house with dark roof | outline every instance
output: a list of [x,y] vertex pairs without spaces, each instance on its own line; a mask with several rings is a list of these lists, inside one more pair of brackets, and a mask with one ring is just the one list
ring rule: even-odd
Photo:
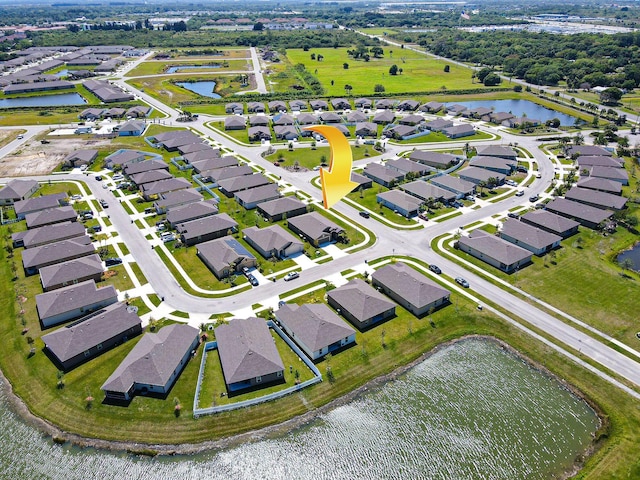
[[285,304],[275,312],[275,316],[282,328],[313,361],[319,360],[327,354],[344,348],[355,343],[356,331],[328,307],[324,304]]
[[493,112],[486,115],[482,116],[482,120],[485,121],[500,125],[509,120],[515,118],[515,115],[508,112]]
[[377,137],[378,132],[378,128],[376,124],[371,122],[358,122],[355,126],[355,134],[358,136],[363,137],[367,136],[372,137]]
[[425,126],[432,132],[440,132],[447,128],[453,127],[454,123],[450,120],[448,120],[441,118],[426,122]]
[[89,79],[83,82],[83,86],[87,89],[104,103],[125,102],[135,99],[133,94],[126,93],[119,88],[110,84],[108,81]]
[[436,113],[441,110],[444,106],[444,104],[439,102],[433,101],[431,101],[419,106],[419,110],[425,112],[432,113]]
[[380,100],[376,100],[375,107],[377,109],[393,109],[395,104],[395,100],[385,99],[378,99]]
[[505,175],[494,171],[482,168],[470,166],[459,171],[458,174],[461,179],[478,185],[482,182],[488,183],[494,181],[496,185],[502,185],[505,179]]
[[298,125],[311,125],[319,123],[318,119],[315,115],[308,113],[303,113],[299,115],[298,115],[296,119]]
[[257,207],[258,213],[268,220],[273,222],[281,220],[286,216],[287,219],[307,213],[307,205],[295,197],[288,196],[260,203]]
[[279,225],[275,224],[264,228],[254,227],[244,228],[242,237],[266,259],[273,258],[283,259],[302,252],[304,247],[303,243],[297,238],[292,235]]
[[613,215],[613,211],[605,210],[563,198],[557,198],[547,204],[545,208],[551,212],[572,219],[589,228],[596,229],[603,222],[608,219]]
[[136,163],[141,162],[145,160],[145,154],[142,152],[130,150],[121,150],[107,156],[104,160],[104,164],[105,168],[111,169],[115,169],[120,167],[125,169],[128,164]]
[[212,151],[217,152],[219,157],[219,149],[212,149],[211,145],[205,142],[195,142],[197,143],[192,143],[184,145],[179,146],[177,150],[182,156],[192,153],[203,151]]
[[418,180],[401,185],[400,188],[409,194],[417,198],[423,202],[425,202],[431,198],[436,201],[446,203],[454,201],[457,197],[454,193],[422,180]]
[[386,187],[391,187],[404,179],[405,175],[398,171],[377,163],[368,163],[363,172],[364,176],[371,178],[373,181]]
[[582,156],[605,156],[609,157],[613,156],[613,152],[601,146],[593,145],[577,145],[575,146],[570,146],[567,150],[567,156],[571,157],[575,154]]
[[184,223],[217,214],[219,210],[215,200],[209,200],[194,202],[179,207],[173,208],[166,214],[166,220],[173,229],[177,224]]
[[[189,164],[193,164],[201,161],[221,158],[220,150],[209,147],[205,149],[199,150],[182,155],[182,159],[185,163]],[[227,159],[231,159],[233,157],[223,157]]]
[[227,103],[225,106],[225,113],[230,114],[236,114],[240,115],[244,112],[244,107],[242,103],[236,102],[230,102],[232,103]]
[[224,130],[242,130],[246,129],[246,121],[244,117],[238,116],[229,116],[225,117],[224,124]]
[[528,117],[515,117],[504,120],[501,124],[504,126],[511,128],[529,127],[533,127],[541,125],[542,123],[540,120]]
[[291,231],[305,238],[308,242],[317,247],[329,243],[337,241],[344,232],[343,228],[326,218],[317,212],[310,212],[288,220],[288,226]]
[[272,138],[271,132],[269,128],[264,126],[257,126],[253,127],[249,127],[248,132],[248,137],[250,141],[271,140]]
[[46,351],[60,370],[68,371],[83,363],[88,361],[142,333],[141,321],[135,310],[123,303],[114,303],[91,314],[69,325],[42,336]]
[[120,118],[124,116],[126,112],[126,109],[118,107],[113,107],[103,112],[104,117],[109,118]]
[[455,104],[451,105],[447,105],[446,107],[446,111],[454,115],[458,115],[467,110],[467,107],[463,105],[459,104]]
[[342,117],[336,113],[334,112],[324,112],[319,115],[319,119],[325,124],[330,124],[339,123],[342,121]]
[[85,235],[86,231],[84,225],[78,222],[62,222],[31,229],[26,231],[18,232],[12,235],[13,243],[15,247],[24,247],[28,249],[51,243]]
[[574,186],[564,194],[566,199],[578,202],[598,208],[614,210],[621,210],[626,207],[627,199],[621,196],[595,190],[587,189]]
[[16,216],[19,220],[25,219],[26,215],[35,212],[67,205],[67,195],[64,193],[59,193],[57,194],[51,194],[28,198],[14,202],[14,209]]
[[458,163],[460,157],[450,154],[418,150],[414,150],[409,157],[410,160],[439,169],[446,169]]
[[551,250],[559,247],[563,238],[559,235],[535,227],[527,223],[514,219],[508,218],[503,224],[499,232],[501,238],[514,244],[524,248],[539,256],[543,255]]
[[602,178],[594,177],[585,177],[587,178],[582,178],[578,181],[577,186],[581,188],[600,191],[608,193],[617,195],[621,195],[622,191],[622,183]]
[[328,110],[328,106],[329,107],[327,102],[323,100],[311,100],[309,103],[311,107],[311,109],[315,111],[320,110]]
[[233,394],[247,389],[284,382],[284,366],[266,322],[259,318],[251,317],[246,319],[233,319],[229,323],[218,326],[214,331],[217,343],[218,351],[223,373],[229,394]]
[[280,115],[275,115],[272,120],[273,125],[276,126],[294,125],[295,121],[293,117],[291,115],[285,114],[278,114]]
[[477,156],[486,156],[502,158],[509,160],[516,161],[517,159],[517,155],[516,151],[512,148],[499,145],[489,145],[485,146],[476,146]]
[[624,164],[620,160],[616,158],[605,156],[581,156],[576,159],[576,162],[580,171],[587,170],[595,166],[607,167],[616,168],[624,168]]
[[131,176],[140,173],[156,170],[168,170],[169,168],[168,164],[163,161],[158,160],[154,159],[150,159],[135,163],[128,163],[123,167],[123,171],[126,175]]
[[590,177],[598,178],[602,178],[610,180],[619,182],[623,185],[629,185],[629,178],[627,171],[623,168],[608,167],[598,166],[592,166],[589,172]]
[[78,116],[79,119],[84,120],[94,121],[101,118],[106,109],[100,108],[87,108],[82,111]]
[[221,213],[216,215],[212,215],[176,225],[176,230],[180,236],[182,243],[189,246],[223,237],[229,234],[237,231],[238,224],[235,220],[225,213]]
[[351,105],[347,99],[343,98],[335,98],[331,100],[331,104],[334,110],[340,110],[351,109]]
[[374,115],[372,122],[376,124],[387,124],[392,123],[395,119],[395,114],[390,110],[384,110]]
[[580,223],[573,220],[550,212],[546,210],[535,210],[527,213],[520,218],[520,221],[541,229],[562,236],[560,237],[566,238],[576,233],[577,233]]
[[84,165],[90,165],[94,162],[98,155],[98,150],[94,149],[85,149],[72,152],[64,158],[62,162],[64,166],[73,167],[75,168]]
[[384,130],[384,135],[388,137],[402,140],[407,137],[416,133],[416,127],[408,125],[404,125],[400,124],[401,125],[395,125],[388,128]]
[[365,109],[369,109],[372,107],[373,103],[371,99],[365,98],[358,98],[354,100],[354,104],[355,108]]
[[269,184],[270,180],[260,173],[253,173],[255,174],[234,177],[219,181],[219,191],[228,197],[232,197],[236,193],[245,190]]
[[199,330],[186,324],[173,324],[164,327],[156,333],[146,333],[135,346],[101,387],[105,394],[107,400],[116,401],[130,401],[135,394],[165,396],[170,390],[189,360],[199,341]]
[[220,181],[236,177],[251,175],[256,172],[249,166],[245,164],[240,166],[232,166],[207,170],[201,171],[200,174],[203,181],[210,183],[212,187],[217,188]]
[[221,238],[201,243],[197,245],[197,255],[201,260],[214,274],[219,280],[228,277],[231,273],[240,272],[243,267],[251,268],[257,266],[257,259],[241,244],[236,239],[231,236],[226,236]]
[[396,107],[398,111],[415,111],[419,106],[420,105],[418,101],[411,99],[407,99],[398,103]]
[[374,288],[360,279],[353,279],[346,284],[327,292],[327,298],[328,304],[360,330],[366,330],[382,322],[395,316],[395,312],[396,304],[388,299]]
[[142,197],[148,201],[153,199],[154,197],[174,191],[192,188],[192,185],[190,181],[182,177],[177,177],[141,185]]
[[279,100],[276,100],[268,102],[268,107],[270,112],[273,113],[281,112],[285,112],[287,111],[287,107],[285,103],[285,102]]
[[39,270],[41,283],[44,291],[45,292],[90,280],[92,280],[97,283],[101,281],[104,270],[101,258],[96,254],[92,254],[87,256],[82,257],[44,267]]
[[94,253],[95,249],[88,235],[84,235],[55,242],[24,250],[22,253],[22,259],[23,265],[26,275],[32,275],[37,273],[41,268],[58,263],[90,255]]
[[297,112],[308,109],[308,105],[306,101],[302,100],[293,100],[289,101],[289,106],[292,112]]
[[152,112],[152,107],[145,105],[138,105],[128,109],[126,112],[126,117],[137,118],[143,118],[148,116]]
[[359,185],[351,191],[359,191],[360,189],[364,190],[372,187],[373,182],[371,178],[365,176],[358,173],[351,171],[351,181]]
[[434,170],[433,169],[425,165],[408,159],[403,157],[393,160],[388,160],[385,164],[387,167],[397,171],[406,175],[410,173],[418,176],[422,176]]
[[487,107],[476,107],[472,108],[469,108],[461,113],[462,117],[469,118],[479,119],[486,115],[489,115],[492,111],[492,109]]
[[463,236],[458,240],[457,245],[460,250],[469,254],[507,273],[511,273],[531,263],[532,252],[489,233],[482,230],[476,229],[471,232],[468,236]]
[[369,119],[368,115],[367,115],[360,111],[356,110],[356,111],[351,112],[346,115],[346,121],[349,123],[358,123],[365,122]]
[[267,127],[269,124],[269,117],[265,116],[261,116],[260,115],[256,116],[253,116],[249,117],[249,126],[252,127],[259,127],[257,126]]
[[131,175],[129,178],[134,184],[140,188],[144,185],[160,181],[169,179],[174,178],[167,170],[161,169],[156,170],[152,170]]
[[401,117],[398,121],[399,124],[404,125],[408,125],[413,126],[417,125],[421,123],[425,120],[423,116],[418,114],[411,114],[413,115],[408,115],[404,117]]
[[464,124],[460,125],[454,125],[454,126],[442,129],[441,132],[446,136],[451,139],[460,138],[473,135],[476,133],[474,127],[469,124]]
[[34,180],[30,180],[12,179],[5,186],[0,189],[0,205],[12,205],[16,202],[24,200],[30,197],[38,190],[40,186],[38,182]]
[[280,198],[281,195],[277,184],[269,183],[268,184],[236,192],[234,196],[238,203],[246,209],[249,210],[257,207],[261,203]]
[[101,288],[97,288],[93,280],[83,282],[36,295],[36,301],[37,311],[43,328],[47,328],[61,323],[81,317],[112,304],[117,301],[117,293],[115,288],[111,285]]
[[146,128],[147,124],[141,121],[137,120],[130,120],[117,127],[114,127],[114,131],[117,130],[119,136],[138,136],[142,135]]
[[450,292],[431,280],[423,274],[401,262],[397,262],[385,266],[375,271],[372,276],[372,286],[388,296],[410,312],[419,317],[423,316],[434,310],[441,308],[449,303]]
[[193,203],[202,201],[204,198],[202,194],[193,188],[186,188],[188,189],[179,190],[166,193],[161,195],[159,199],[154,202],[154,208],[158,214],[162,214],[172,210],[172,209]]
[[265,113],[266,110],[263,102],[248,102],[247,107],[247,111],[250,113]]
[[300,135],[296,127],[292,125],[275,125],[273,129],[276,139],[289,141],[298,139],[299,135]]
[[31,229],[58,223],[76,222],[77,218],[77,212],[70,206],[64,206],[30,213],[25,216],[26,224],[28,229]]
[[238,161],[235,157],[229,156],[221,157],[208,158],[203,160],[195,161],[191,162],[192,167],[194,172],[198,174],[202,174],[203,172],[223,168],[230,167],[238,165]]
[[476,185],[472,182],[464,180],[460,178],[449,175],[440,175],[431,179],[430,182],[434,185],[438,186],[452,192],[456,195],[456,198],[461,198],[468,195],[472,195],[475,191]]
[[376,202],[408,218],[410,218],[417,215],[422,202],[414,196],[408,194],[399,190],[391,190],[384,192],[382,192],[376,195]]
[[497,157],[481,156],[475,156],[469,161],[469,166],[481,168],[505,175],[510,175],[515,169],[517,165],[517,162],[513,160],[509,160]]

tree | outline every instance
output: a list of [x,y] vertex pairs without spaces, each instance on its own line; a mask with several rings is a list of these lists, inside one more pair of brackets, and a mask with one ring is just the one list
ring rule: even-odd
[[383,56],[383,51],[382,47],[376,46],[370,48],[370,53],[373,54],[374,58],[379,58]]
[[445,73],[449,73],[450,71],[450,64],[449,66],[448,64],[444,66],[444,71]]
[[550,127],[553,128],[557,128],[559,127],[561,123],[559,119],[555,117],[551,119],[546,121],[545,124]]
[[398,66],[395,64],[394,64],[390,67],[389,72],[389,74],[393,76],[397,75],[398,73]]
[[485,86],[495,86],[501,83],[501,79],[497,74],[493,73],[489,73],[484,79],[483,82]]
[[374,84],[374,92],[376,93],[380,93],[385,92],[385,88],[384,85],[380,84],[376,84],[375,86]]
[[345,62],[344,64],[343,62],[343,69],[347,70],[348,68],[349,70],[349,64]]
[[344,88],[347,95],[350,94],[351,90],[353,89],[352,85],[348,84],[345,84]]
[[617,105],[621,99],[623,94],[622,90],[615,87],[611,87],[604,90],[600,93],[600,100],[603,105]]
[[311,53],[310,58],[311,60],[315,60],[316,59],[316,55],[315,53]]
[[480,70],[476,72],[475,76],[480,82],[484,83],[485,78],[490,74],[493,73],[493,70],[487,67],[485,67]]
[[487,182],[483,180],[481,180],[477,185],[478,190],[481,197],[483,196],[483,189],[487,187]]
[[253,29],[255,31],[260,31],[264,30],[264,24],[260,22],[256,22],[258,23],[254,24]]
[[576,147],[577,146],[584,144],[584,137],[581,133],[577,133],[573,138],[573,143]]

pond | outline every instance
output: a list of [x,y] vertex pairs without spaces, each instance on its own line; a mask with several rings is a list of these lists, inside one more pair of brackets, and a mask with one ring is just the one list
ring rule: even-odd
[[68,76],[69,72],[69,70],[67,69],[63,69],[56,73],[55,72],[55,76],[59,77],[60,78]]
[[213,64],[209,65],[185,65],[171,66],[164,72],[168,74],[180,72],[184,70],[208,70],[213,69],[222,68],[222,65],[218,64]]
[[514,100],[486,100],[474,101],[452,102],[458,104],[463,105],[469,108],[475,108],[482,107],[493,108],[497,112],[509,112],[518,117],[525,115],[530,118],[539,120],[543,123],[554,118],[558,118],[563,126],[570,126],[575,125],[576,117],[571,116],[542,106],[528,100],[512,99]]
[[599,422],[595,413],[582,401],[563,388],[557,381],[532,368],[518,357],[491,341],[467,340],[448,346],[385,386],[371,389],[352,402],[334,409],[305,425],[279,437],[259,440],[228,449],[186,456],[148,458],[54,444],[7,409],[6,392],[0,387],[0,466],[6,478],[50,478],[85,479],[99,472],[102,479],[227,479],[288,478],[304,479],[335,478],[407,479],[418,478],[441,479],[551,479],[572,465],[575,458],[587,448]]
[[630,266],[632,270],[640,271],[640,243],[637,243],[634,247],[621,253],[617,256],[617,260],[618,264],[622,265],[627,259],[631,262]]
[[86,103],[83,97],[77,93],[63,93],[65,94],[44,95],[27,97],[11,98],[4,98],[0,99],[0,108],[23,107],[44,107],[53,106],[76,105],[81,105]]
[[220,98],[222,97],[213,90],[215,90],[216,82],[212,81],[198,81],[194,82],[176,82],[175,84],[190,91],[206,97],[213,98]]

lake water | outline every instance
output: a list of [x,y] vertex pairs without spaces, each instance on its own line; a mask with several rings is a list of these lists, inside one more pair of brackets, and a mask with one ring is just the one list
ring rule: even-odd
[[491,342],[467,340],[443,349],[393,382],[365,393],[360,398],[320,416],[309,424],[276,438],[252,442],[230,449],[185,456],[148,458],[54,444],[7,409],[6,392],[0,390],[0,479],[87,479],[99,474],[102,479],[265,479],[447,479],[548,479],[571,466],[575,457],[587,447],[598,423],[596,415],[585,403],[568,392],[552,379],[531,368],[520,359]]
[[6,98],[0,99],[0,108],[21,107],[42,107],[53,106],[76,105],[81,105],[86,103],[83,97],[77,93],[63,93],[65,94],[45,95],[28,97],[12,98]]
[[223,66],[219,64],[215,64],[213,65],[184,65],[172,66],[167,69],[165,73],[169,74],[178,72],[186,70],[208,70],[220,68]]
[[176,82],[176,85],[203,96],[211,98],[221,98],[220,94],[214,93],[216,82],[212,81],[198,81],[194,82]]
[[628,259],[632,262],[632,269],[636,271],[640,271],[640,242],[632,248],[619,254],[617,257],[617,261],[620,265]]
[[69,70],[67,69],[63,69],[55,74],[56,76],[60,78],[65,77],[69,74]]
[[492,100],[453,102],[452,103],[463,105],[469,108],[485,107],[490,108],[494,107],[496,112],[509,112],[518,117],[525,115],[530,118],[539,120],[543,122],[554,118],[558,118],[563,126],[571,126],[575,124],[576,118],[572,116],[553,110],[547,108],[528,100],[521,100],[515,99],[513,100]]

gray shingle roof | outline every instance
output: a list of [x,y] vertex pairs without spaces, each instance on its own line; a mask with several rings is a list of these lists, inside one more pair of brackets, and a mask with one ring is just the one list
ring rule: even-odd
[[[211,148],[206,148],[208,149],[198,150],[194,152],[184,154],[183,157],[186,163],[192,164],[201,161],[211,159],[217,159],[221,158],[221,154],[219,150]],[[228,159],[233,157],[227,157]]]
[[218,213],[218,207],[214,200],[210,200],[195,202],[170,210],[166,215],[166,220],[172,225],[185,222],[199,218],[205,217],[210,215],[214,215]]
[[81,237],[76,237],[28,249],[23,251],[22,258],[25,269],[39,267],[37,266],[63,261],[78,256],[85,256],[93,253],[95,249],[89,236],[85,235]]
[[505,175],[500,173],[482,168],[470,166],[459,171],[458,174],[461,178],[472,179],[471,181],[478,183],[482,181],[487,182],[491,177],[499,181],[499,182],[505,180]]
[[67,312],[73,311],[82,307],[110,299],[117,300],[117,293],[113,284],[98,289],[93,279],[80,283],[48,292],[36,295],[36,303],[38,313],[41,319],[47,318]]
[[457,159],[454,155],[435,152],[416,150],[411,153],[409,159],[420,163],[431,164],[438,166],[440,168],[447,168],[451,164],[455,163]]
[[123,170],[128,175],[132,175],[149,171],[158,170],[163,169],[168,170],[168,166],[165,162],[158,160],[154,159],[150,159],[139,162],[126,165]]
[[290,245],[303,244],[298,239],[279,225],[275,224],[264,228],[253,227],[245,228],[243,231],[243,235],[252,241],[256,245],[264,251],[267,252],[275,249],[279,251],[285,249]]
[[471,182],[463,180],[459,178],[448,175],[442,175],[432,179],[431,182],[436,185],[451,191],[455,193],[468,193],[474,191],[475,185]]
[[516,157],[517,153],[511,147],[507,147],[498,145],[489,145],[487,146],[477,146],[476,149],[478,155],[483,156],[506,157]]
[[465,245],[495,260],[508,266],[531,257],[532,253],[525,249],[482,230],[473,230],[469,236],[463,236],[458,240],[461,245]]
[[14,207],[17,216],[26,212],[30,212],[58,207],[67,196],[67,195],[63,193],[53,194],[34,197],[15,202]]
[[590,170],[589,175],[592,177],[597,177],[618,180],[623,180],[628,182],[628,174],[626,170],[622,168],[609,167],[599,166],[593,166]]
[[244,204],[257,203],[273,199],[279,197],[280,193],[277,185],[269,183],[269,184],[237,192],[234,196]]
[[402,191],[398,190],[390,190],[388,191],[377,194],[377,197],[391,203],[396,206],[410,212],[418,209],[422,203],[422,201],[414,196],[408,194]]
[[627,199],[621,196],[595,190],[580,188],[575,186],[565,193],[565,199],[576,201],[578,202],[591,204],[599,208],[610,208],[618,210],[623,208],[626,205]]
[[365,176],[369,176],[373,178],[379,179],[387,183],[400,180],[404,178],[404,174],[380,164],[376,163],[369,163],[365,168],[363,172]]
[[587,177],[581,179],[577,184],[578,187],[587,189],[603,191],[616,194],[620,194],[622,191],[622,183],[615,181],[597,177]]
[[232,263],[239,264],[246,258],[251,259],[256,259],[247,249],[234,238],[230,236],[225,237],[198,244],[197,247],[198,255],[204,259],[216,270],[221,271],[224,267],[228,266]]
[[181,206],[190,203],[202,201],[204,197],[196,190],[192,188],[174,191],[163,194],[161,199],[153,203],[158,207],[161,208],[171,209],[171,207]]
[[218,181],[235,177],[239,176],[250,175],[254,173],[254,171],[250,166],[246,165],[241,165],[239,166],[233,166],[214,169],[201,171],[201,175],[205,178],[209,178],[213,181],[217,182]]
[[22,238],[26,249],[31,248],[48,243],[52,243],[64,239],[80,236],[85,234],[86,230],[83,224],[76,222],[63,222],[32,229],[25,232]]
[[102,261],[97,254],[92,254],[87,256],[56,264],[45,267],[39,270],[42,285],[45,290],[54,285],[59,285],[64,283],[71,282],[77,279],[99,274],[103,271]]
[[449,296],[450,292],[446,289],[440,286],[421,273],[401,262],[393,264],[389,264],[375,271],[371,278],[376,282],[380,284],[392,291],[397,295],[419,308],[430,304]]
[[546,209],[580,220],[584,220],[594,224],[598,224],[612,216],[614,213],[608,210],[604,210],[581,203],[562,198],[558,198],[547,204]]
[[477,156],[473,157],[469,163],[471,166],[483,168],[497,168],[501,169],[510,170],[512,166],[516,165],[516,161],[512,160],[504,159],[499,157],[483,156]]
[[363,321],[383,313],[396,306],[396,304],[388,299],[369,285],[360,279],[353,279],[346,284],[336,289],[330,291],[326,294],[344,309],[360,321]]
[[421,174],[428,171],[433,171],[433,169],[417,162],[402,157],[395,160],[389,160],[386,162],[386,166],[405,173],[410,172]]
[[42,340],[50,351],[62,362],[69,360],[85,351],[125,332],[142,322],[137,314],[129,310],[125,303],[114,303],[68,326],[59,329],[43,336]]
[[313,352],[317,351],[354,334],[355,330],[345,322],[325,304],[304,304],[299,306],[295,304],[285,304],[276,311],[276,316],[280,322],[295,334],[295,338],[299,340]]
[[245,319],[234,319],[228,324],[218,326],[215,330],[215,334],[218,345],[218,350],[226,383],[230,384],[245,381],[260,376],[266,376],[285,369],[265,321],[254,317]]
[[162,169],[158,169],[156,170],[151,170],[135,174],[130,175],[131,180],[137,185],[141,185],[169,179],[174,177],[166,170]]
[[504,223],[500,231],[500,235],[506,235],[537,249],[542,249],[562,240],[561,236],[551,233],[515,219],[507,219]]
[[521,219],[560,234],[573,229],[579,226],[579,223],[573,220],[545,210],[537,210],[526,213]]
[[603,156],[579,156],[576,161],[578,165],[580,170],[588,169],[594,166],[599,166],[617,168],[622,168],[625,166],[619,160],[611,157]]
[[329,220],[317,212],[311,212],[289,219],[288,221],[289,225],[296,228],[305,235],[310,238],[315,239],[330,231],[339,232],[344,231],[340,226]]
[[75,221],[77,217],[76,211],[70,206],[65,206],[63,207],[53,208],[30,213],[25,216],[26,224],[29,229],[38,227],[54,223],[70,221]]
[[199,173],[210,170],[229,167],[238,165],[238,160],[233,157],[215,157],[191,162],[194,172]]
[[172,324],[161,329],[156,333],[146,333],[100,388],[105,391],[128,392],[135,383],[162,386],[166,385],[175,370],[198,336],[198,329],[185,324]]
[[569,156],[571,156],[576,153],[580,155],[597,156],[611,156],[614,154],[603,147],[595,145],[579,145],[569,147],[567,151]]
[[177,178],[172,178],[142,185],[142,190],[145,195],[155,195],[188,188],[193,187],[190,181],[182,177]]
[[417,180],[406,184],[402,184],[400,187],[409,194],[413,195],[422,200],[426,200],[430,198],[439,199],[437,198],[442,198],[446,200],[455,198],[455,194],[449,191],[435,185],[433,185],[422,180]]
[[306,209],[306,205],[301,201],[294,197],[284,197],[264,202],[259,205],[259,210],[261,210],[265,213],[270,216],[280,215],[297,209],[304,208]]
[[18,200],[25,196],[34,186],[39,186],[38,181],[32,180],[23,180],[16,179],[8,181],[7,185],[0,190],[0,199],[14,199]]
[[176,225],[176,229],[180,234],[184,236],[185,240],[198,237],[209,233],[218,232],[226,232],[231,229],[232,230],[236,228],[238,224],[235,220],[225,213],[221,213],[217,215],[212,215]]

